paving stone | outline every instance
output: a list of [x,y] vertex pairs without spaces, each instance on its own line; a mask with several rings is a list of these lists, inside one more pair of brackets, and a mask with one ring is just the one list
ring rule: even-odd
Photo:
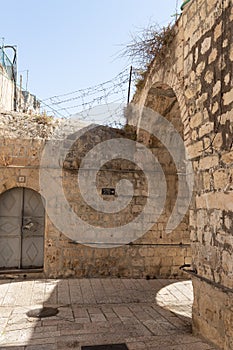
[[[211,346],[191,334],[191,326],[192,286],[189,281],[161,280],[146,280],[112,279],[85,279],[17,281],[9,280],[0,285],[0,331],[0,349],[15,350],[59,350],[76,349],[81,350],[81,346],[126,343],[130,350],[144,349],[175,350],[214,350]],[[53,317],[37,319],[27,318],[26,313],[40,306],[58,307],[59,313]]]

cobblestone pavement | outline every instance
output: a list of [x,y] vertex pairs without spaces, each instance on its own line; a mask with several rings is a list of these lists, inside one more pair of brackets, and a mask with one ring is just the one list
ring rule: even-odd
[[[191,281],[160,280],[104,279],[67,279],[63,280],[29,280],[25,281],[13,280],[0,280],[0,349],[13,350],[26,350],[79,349],[83,346],[126,343],[129,350],[145,349],[156,350],[209,350],[215,348],[191,334],[191,308],[193,295]],[[49,306],[58,308],[59,312],[56,316],[38,319],[29,317],[25,314],[31,309]]]

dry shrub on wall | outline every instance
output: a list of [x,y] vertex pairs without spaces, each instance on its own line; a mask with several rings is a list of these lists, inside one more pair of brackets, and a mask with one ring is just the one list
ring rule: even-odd
[[132,36],[132,41],[124,48],[122,52],[122,56],[128,57],[137,68],[138,77],[137,82],[137,88],[144,81],[144,76],[152,62],[156,61],[159,65],[165,58],[169,53],[169,48],[173,41],[175,34],[174,24],[170,24],[165,27],[161,27],[158,25],[152,25],[144,29],[138,33]]
[[53,116],[48,116],[46,112],[41,113],[43,114],[38,114],[33,116],[34,120],[39,124],[47,125],[51,125],[54,120]]

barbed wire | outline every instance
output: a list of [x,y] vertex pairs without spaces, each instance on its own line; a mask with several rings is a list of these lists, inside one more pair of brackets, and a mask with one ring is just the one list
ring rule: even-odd
[[81,95],[85,94],[89,94],[95,90],[101,90],[106,86],[110,84],[115,85],[117,85],[116,81],[121,82],[125,80],[123,79],[127,79],[129,70],[130,69],[126,68],[121,72],[118,75],[112,79],[96,85],[82,89],[77,90],[67,93],[53,96],[42,100],[43,102],[46,101],[56,98],[59,98],[75,94],[79,94]]
[[[129,68],[126,68],[112,79],[91,87],[77,90],[71,92],[53,96],[39,101],[42,107],[47,113],[51,113],[57,117],[68,118],[72,116],[76,116],[81,120],[103,124],[116,127],[120,127],[124,125],[123,111],[126,104],[128,90],[129,74]],[[132,92],[135,88],[135,84],[140,74],[139,70],[133,68],[132,81]]]

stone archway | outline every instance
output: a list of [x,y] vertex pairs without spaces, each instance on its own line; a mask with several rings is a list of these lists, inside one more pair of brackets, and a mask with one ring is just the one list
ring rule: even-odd
[[[178,168],[170,152],[163,143],[158,140],[155,136],[142,129],[143,122],[142,118],[144,113],[143,111],[137,122],[137,140],[148,148],[158,160],[163,170],[166,179],[167,187],[166,203],[162,214],[153,230],[154,231],[153,242],[158,245],[165,245],[167,248],[167,254],[163,260],[163,270],[170,273],[171,277],[181,273],[179,266],[186,264],[191,264],[192,257],[190,240],[189,219],[189,208],[186,206],[182,220],[178,226],[168,235],[166,231],[166,227],[173,212],[177,199],[178,195],[185,191],[187,184],[185,164],[185,158]],[[154,82],[145,92],[143,100],[144,107],[158,113],[171,124],[174,128],[173,132],[166,137],[171,140],[176,138],[175,134],[179,134],[182,140],[184,140],[184,123],[182,122],[180,105],[176,94],[173,88],[166,83],[158,82]],[[150,123],[151,131],[154,130],[153,116]],[[181,184],[180,177],[183,179]]]
[[31,189],[22,187],[16,187],[6,191],[0,195],[0,269],[4,270],[11,269],[21,269],[42,268],[44,264],[44,238],[45,216],[45,211],[42,199],[39,193]]
[[[160,91],[163,84],[170,85],[176,94],[180,109],[180,117],[183,124],[184,143],[187,149],[194,168],[195,184],[193,199],[189,212],[190,218],[189,222],[192,251],[192,278],[194,289],[193,320],[193,332],[207,338],[224,350],[233,349],[232,324],[233,315],[232,300],[233,286],[232,261],[232,198],[233,194],[232,177],[232,167],[233,163],[232,150],[233,143],[232,120],[233,97],[232,82],[232,69],[233,65],[232,46],[232,35],[233,21],[231,0],[213,1],[198,0],[189,2],[175,26],[175,37],[169,48],[169,53],[162,63],[152,62],[138,88],[133,100],[141,109],[157,96],[154,105],[166,94]],[[162,82],[162,86],[155,83]]]

